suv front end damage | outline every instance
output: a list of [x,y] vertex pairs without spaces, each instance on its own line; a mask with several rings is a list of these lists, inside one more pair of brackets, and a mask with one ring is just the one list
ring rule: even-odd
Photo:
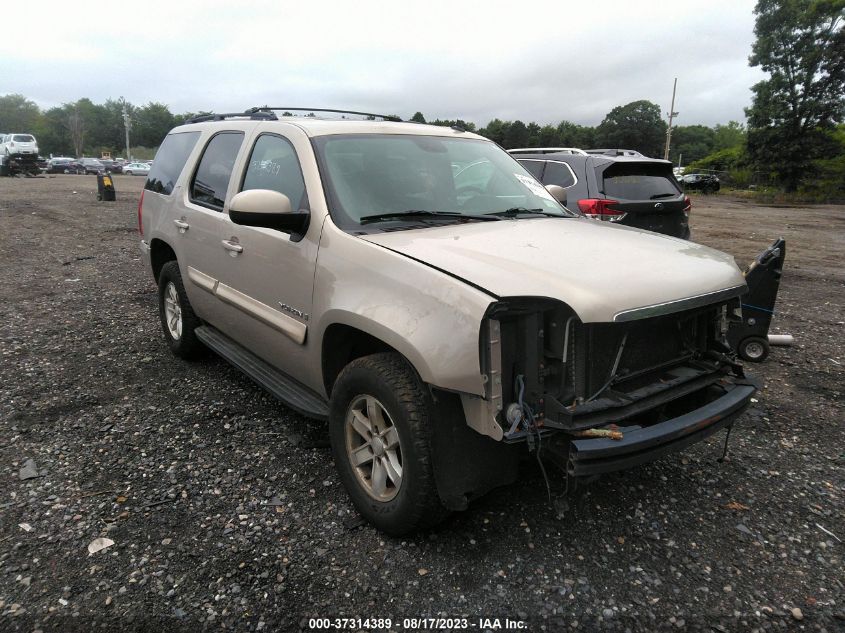
[[740,318],[739,289],[617,315],[613,323],[583,323],[572,310],[560,302],[539,298],[513,298],[492,304],[482,329],[480,345],[488,414],[496,422],[504,442],[534,442],[537,438],[552,448],[569,476],[584,477],[624,469],[682,449],[730,425],[746,407],[757,388],[734,360],[725,338],[729,325]]

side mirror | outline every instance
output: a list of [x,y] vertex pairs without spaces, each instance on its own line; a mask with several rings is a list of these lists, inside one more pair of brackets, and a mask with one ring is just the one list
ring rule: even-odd
[[561,204],[565,206],[567,201],[567,195],[566,190],[562,187],[554,184],[550,184],[546,186],[547,191]]
[[286,232],[303,233],[307,225],[310,214],[306,211],[293,211],[288,196],[276,191],[265,189],[255,189],[240,192],[233,197],[229,206],[229,215],[233,223],[241,225],[268,228]]

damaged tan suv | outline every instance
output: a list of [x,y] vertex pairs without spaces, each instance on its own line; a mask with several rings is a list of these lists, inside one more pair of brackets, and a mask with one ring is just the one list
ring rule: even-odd
[[195,358],[209,347],[298,413],[327,421],[336,468],[356,508],[378,528],[396,535],[431,524],[494,487],[514,481],[521,456],[537,446],[575,480],[634,466],[687,446],[733,423],[755,391],[724,340],[729,324],[738,318],[745,280],[730,256],[693,243],[641,230],[595,222],[567,209],[559,187],[550,192],[498,145],[461,129],[382,120],[326,119],[277,115],[266,107],[237,114],[200,117],[170,131],[157,154],[138,207],[141,246],[158,286],[161,322],[168,345],[180,358]]

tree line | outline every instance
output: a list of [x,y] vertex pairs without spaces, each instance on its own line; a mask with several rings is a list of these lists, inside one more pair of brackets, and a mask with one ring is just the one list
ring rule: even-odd
[[[429,122],[435,125],[457,126],[489,138],[507,149],[526,147],[614,148],[637,150],[647,156],[663,158],[668,125],[662,120],[659,106],[645,99],[613,108],[598,126],[586,126],[563,120],[556,124],[540,124],[533,122],[492,120],[486,126],[477,129],[474,123],[460,120],[435,120]],[[673,127],[669,159],[674,163],[687,164],[701,159],[713,153],[742,145],[746,139],[744,126],[734,121],[712,127],[701,125],[677,126]],[[420,112],[415,112],[410,121],[426,123],[425,116]]]
[[[167,105],[155,101],[138,107],[122,99],[108,99],[99,105],[86,98],[44,110],[23,95],[12,94],[0,97],[0,132],[26,132],[34,134],[44,155],[98,156],[105,151],[118,155],[125,152],[124,110],[130,116],[130,148],[156,148],[170,129],[204,112],[173,114]],[[648,156],[662,157],[667,125],[661,118],[660,106],[648,101],[636,101],[615,108],[609,112],[599,126],[586,126],[563,120],[556,124],[541,124],[534,122],[492,120],[479,129],[473,121],[436,119],[429,122],[435,125],[455,126],[481,134],[507,149],[538,146],[591,148],[598,147],[634,149]],[[670,160],[687,163],[700,159],[714,152],[743,144],[745,133],[743,126],[732,120],[729,124],[710,127],[701,125],[681,126],[673,128],[673,142]],[[409,120],[426,123],[425,115],[417,111]]]
[[123,99],[107,99],[104,103],[96,104],[87,97],[44,110],[21,94],[0,95],[0,133],[24,132],[36,135],[42,155],[83,157],[88,156],[99,156],[106,150],[114,156],[125,153],[124,111],[129,116],[131,152],[138,158],[151,158],[156,148],[171,128],[200,113],[173,114],[167,105],[157,102],[151,102],[142,106],[136,106]]

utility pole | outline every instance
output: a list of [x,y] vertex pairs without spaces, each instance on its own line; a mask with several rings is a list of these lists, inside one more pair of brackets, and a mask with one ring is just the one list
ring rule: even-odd
[[668,114],[669,116],[669,121],[666,136],[666,141],[664,155],[664,160],[669,160],[669,155],[671,139],[673,119],[680,113],[674,111],[674,107],[677,83],[677,77],[674,80],[672,100],[670,110]]
[[129,162],[131,161],[130,153],[129,132],[131,128],[131,118],[128,111],[127,106],[125,100],[123,104],[122,114],[124,122],[125,132],[126,154],[126,161]]

